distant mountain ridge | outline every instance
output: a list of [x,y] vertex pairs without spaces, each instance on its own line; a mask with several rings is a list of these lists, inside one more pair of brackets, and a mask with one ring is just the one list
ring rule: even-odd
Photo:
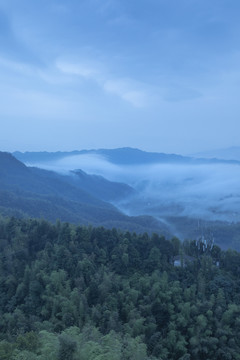
[[104,157],[107,161],[113,164],[118,165],[141,165],[161,163],[195,164],[223,163],[240,164],[240,159],[239,160],[212,159],[198,158],[186,156],[175,154],[170,154],[154,152],[148,152],[133,148],[125,147],[126,148],[108,149],[76,150],[68,152],[21,152],[17,151],[12,154],[19,160],[27,164],[34,164],[50,162],[57,161],[69,157],[81,155],[96,155]]
[[235,147],[231,147],[227,148],[214,150],[197,153],[193,154],[192,156],[196,158],[205,158],[207,159],[212,158],[216,158],[226,160],[231,160],[240,161],[240,147],[236,146]]
[[[164,234],[169,234],[166,230],[166,228],[152,217],[148,216],[129,217],[121,212],[108,202],[102,200],[101,197],[111,198],[111,195],[116,194],[121,197],[134,191],[128,185],[117,183],[113,183],[101,177],[92,176],[80,171],[68,176],[55,173],[54,172],[26,166],[9,153],[0,152],[0,213],[7,215],[15,215],[46,219],[54,222],[58,219],[64,221],[88,225],[89,224],[98,226],[113,227],[140,232],[151,231],[159,231]],[[101,196],[101,188],[103,188],[104,194]]]

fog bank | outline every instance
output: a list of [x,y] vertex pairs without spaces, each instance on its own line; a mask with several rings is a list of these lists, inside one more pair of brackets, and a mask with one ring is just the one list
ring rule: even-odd
[[240,166],[235,164],[209,164],[205,165],[173,164],[157,164],[129,166],[117,165],[110,163],[105,157],[93,154],[88,155],[80,155],[64,158],[58,161],[35,164],[33,165],[43,168],[65,173],[77,169],[81,169],[87,173],[101,175],[112,181],[124,182],[132,186],[137,190],[137,194],[133,197],[126,199],[116,204],[121,210],[130,215],[136,215],[147,214],[161,217],[168,216],[187,216],[217,220],[240,221]]

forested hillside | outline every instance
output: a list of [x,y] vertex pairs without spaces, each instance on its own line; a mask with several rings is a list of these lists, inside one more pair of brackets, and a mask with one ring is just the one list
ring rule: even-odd
[[[37,360],[83,360],[123,360],[169,359],[174,360],[201,359],[240,359],[240,254],[234,251],[222,251],[215,245],[204,250],[204,245],[185,241],[182,245],[176,237],[169,241],[155,234],[151,236],[101,228],[83,227],[58,222],[54,225],[45,221],[10,219],[1,218],[0,223],[0,339],[0,360],[20,359]],[[176,267],[173,263],[179,254],[180,266]]]
[[110,228],[114,227],[139,232],[150,231],[159,231],[165,235],[170,233],[164,224],[150,216],[128,216],[124,214],[110,203],[104,200],[115,200],[131,194],[135,191],[130,186],[123,184],[109,181],[99,176],[89,175],[80,170],[68,175],[59,174],[54,172],[36,168],[28,167],[8,153],[0,152],[0,213],[5,215],[21,217],[42,218],[55,222],[57,219],[74,223],[100,225]]

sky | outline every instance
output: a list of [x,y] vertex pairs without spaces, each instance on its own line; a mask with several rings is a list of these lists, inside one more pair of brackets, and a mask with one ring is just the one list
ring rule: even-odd
[[239,145],[240,123],[239,119],[240,107],[239,95],[240,79],[240,0],[47,0],[0,0],[0,151],[65,151],[100,148],[134,147],[149,151],[186,154]]

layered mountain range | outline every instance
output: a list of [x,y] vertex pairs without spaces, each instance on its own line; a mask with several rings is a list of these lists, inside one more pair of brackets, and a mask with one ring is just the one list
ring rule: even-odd
[[148,152],[133,148],[127,148],[107,149],[98,149],[63,152],[60,151],[56,152],[21,152],[17,151],[13,153],[16,158],[25,163],[32,164],[41,164],[59,161],[63,159],[86,155],[95,155],[103,157],[112,164],[121,165],[147,165],[156,163],[193,164],[206,164],[213,163],[240,164],[240,161],[233,159],[224,159],[217,157],[215,152],[213,157],[209,156],[205,157],[203,152],[202,157],[191,156],[184,156],[175,154],[171,154],[152,152]]
[[18,160],[12,155],[8,153],[0,152],[0,209],[2,214],[11,215],[33,217],[41,217],[53,221],[59,220],[88,225],[103,225],[107,227],[114,227],[141,232],[146,231],[160,231],[167,234],[166,228],[153,218],[149,216],[145,216],[129,217],[121,212],[109,202],[132,195],[134,191],[131,187],[125,184],[109,181],[100,176],[89,175],[80,169],[64,175],[55,172],[33,167],[28,167]]
[[236,160],[209,159],[189,157],[174,154],[150,153],[130,148],[113,149],[87,150],[67,152],[28,152],[24,153],[16,152],[12,155],[7,153],[0,153],[0,200],[1,212],[8,215],[43,217],[53,222],[59,219],[65,221],[90,225],[102,225],[110,228],[114,227],[139,232],[157,232],[168,237],[175,235],[183,240],[187,238],[197,238],[201,236],[211,236],[215,238],[215,242],[224,248],[231,247],[240,250],[240,188],[238,180],[240,175],[240,162]]

